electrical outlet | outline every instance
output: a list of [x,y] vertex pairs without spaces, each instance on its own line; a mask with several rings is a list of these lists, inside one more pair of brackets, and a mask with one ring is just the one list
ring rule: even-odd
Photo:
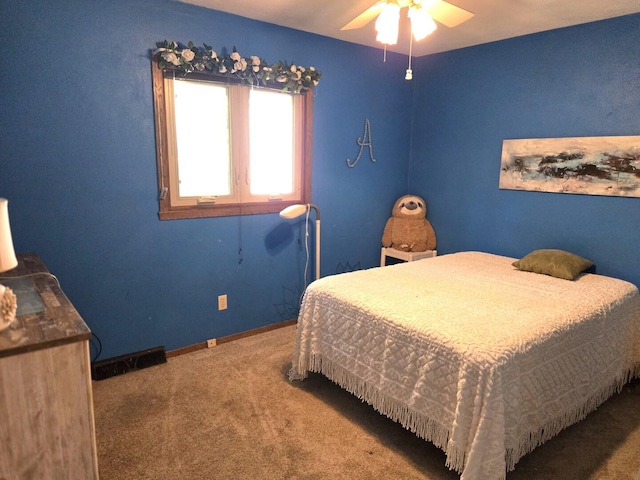
[[217,344],[215,337],[214,339],[208,339],[207,342],[207,348],[211,348],[216,346]]
[[225,294],[223,295],[219,295],[218,298],[218,310],[226,310],[227,308],[227,295]]

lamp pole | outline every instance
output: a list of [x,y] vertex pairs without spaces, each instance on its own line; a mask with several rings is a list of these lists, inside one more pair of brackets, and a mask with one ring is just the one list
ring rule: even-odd
[[311,209],[315,210],[316,215],[315,226],[315,266],[316,280],[320,278],[320,209],[314,204],[297,204],[291,205],[282,210],[279,215],[283,218],[292,219],[299,217],[304,214],[308,214]]
[[312,204],[308,204],[308,207],[314,209],[316,213],[315,228],[315,266],[316,280],[320,278],[320,230],[321,226],[320,221],[320,214],[319,209],[316,205]]

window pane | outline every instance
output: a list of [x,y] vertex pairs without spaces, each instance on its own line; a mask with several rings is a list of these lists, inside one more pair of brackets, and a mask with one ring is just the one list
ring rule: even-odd
[[230,179],[229,131],[228,116],[228,88],[201,82],[181,80],[174,82],[175,104],[175,118],[178,161],[179,197],[230,195]]
[[289,94],[263,90],[250,90],[250,191],[253,195],[276,194],[288,194],[293,192],[294,166],[293,111],[293,96]]

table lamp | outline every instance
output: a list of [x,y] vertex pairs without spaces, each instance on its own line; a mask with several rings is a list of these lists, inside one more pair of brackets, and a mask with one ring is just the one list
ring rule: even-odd
[[[304,214],[308,215],[311,209],[314,209],[316,213],[315,252],[315,274],[316,280],[320,278],[320,212],[318,207],[313,204],[295,204],[283,209],[280,213],[280,217],[287,219],[294,219]],[[306,230],[307,234],[308,237],[308,230]]]
[[[13,245],[10,228],[8,212],[8,200],[0,197],[0,273],[10,270],[16,267],[18,264]],[[15,318],[17,307],[16,296],[10,288],[0,284],[0,331],[6,329],[12,322]]]

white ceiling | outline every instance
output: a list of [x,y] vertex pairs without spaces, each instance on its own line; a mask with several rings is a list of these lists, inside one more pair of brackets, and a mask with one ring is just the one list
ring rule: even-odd
[[[548,30],[640,12],[640,0],[452,0],[451,3],[475,14],[473,18],[452,29],[440,24],[435,32],[420,42],[413,44],[413,56],[419,56],[461,48]],[[374,21],[359,30],[341,31],[341,27],[378,1],[375,0],[178,0],[183,2],[201,6],[261,21],[279,25],[359,44],[382,48],[375,40]],[[409,27],[406,19],[401,22],[399,44],[388,48],[392,51],[409,54]],[[402,18],[406,17],[406,9],[403,9]]]

